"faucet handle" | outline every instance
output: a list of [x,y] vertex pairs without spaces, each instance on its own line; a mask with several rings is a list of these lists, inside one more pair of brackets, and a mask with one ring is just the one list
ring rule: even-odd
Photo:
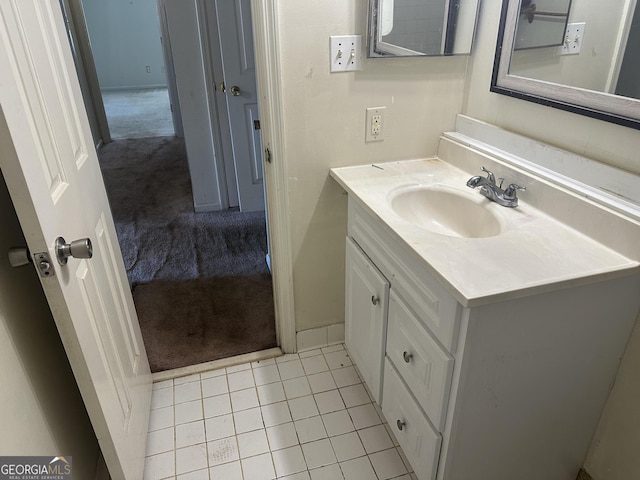
[[495,177],[493,173],[485,168],[484,166],[481,166],[481,170],[486,173],[487,173],[487,179],[490,183],[495,185]]
[[517,196],[517,190],[524,191],[526,190],[526,188],[518,185],[516,184],[510,184],[504,192],[504,198],[507,199],[515,199]]

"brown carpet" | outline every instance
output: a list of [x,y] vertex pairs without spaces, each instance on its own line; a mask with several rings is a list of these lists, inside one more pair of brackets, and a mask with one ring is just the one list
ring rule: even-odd
[[273,298],[270,274],[230,277],[175,281],[157,281],[139,285],[133,291],[136,307],[140,313],[140,324],[152,371],[156,372],[264,349],[275,347],[275,320],[273,312]]
[[181,139],[174,137],[116,140],[100,149],[99,155],[103,176],[113,215],[152,371],[157,372],[260,350],[276,346],[275,324],[271,277],[266,264],[266,229],[264,212],[240,213],[237,208],[217,212],[195,213],[184,144]]

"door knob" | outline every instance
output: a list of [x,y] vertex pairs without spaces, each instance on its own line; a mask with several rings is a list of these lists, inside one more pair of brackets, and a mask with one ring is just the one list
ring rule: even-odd
[[57,237],[55,246],[57,259],[60,265],[66,265],[70,256],[77,258],[84,258],[88,259],[92,258],[92,244],[90,238],[79,239],[67,244],[63,237]]
[[240,88],[237,86],[235,85],[230,88],[230,91],[233,96],[240,96]]
[[23,266],[33,262],[32,261],[28,248],[24,247],[11,247],[8,252],[8,256],[9,260],[11,266],[15,268]]

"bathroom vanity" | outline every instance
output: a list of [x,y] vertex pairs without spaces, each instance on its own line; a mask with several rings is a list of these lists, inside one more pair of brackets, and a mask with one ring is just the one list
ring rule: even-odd
[[[638,219],[592,201],[577,193],[451,138],[442,137],[438,158],[332,169],[331,176],[348,192],[348,235],[346,241],[346,347],[420,480],[573,480],[581,468],[640,306],[640,266],[636,250],[640,232]],[[465,186],[471,176],[479,175],[481,165],[524,187],[518,208],[503,207]]]

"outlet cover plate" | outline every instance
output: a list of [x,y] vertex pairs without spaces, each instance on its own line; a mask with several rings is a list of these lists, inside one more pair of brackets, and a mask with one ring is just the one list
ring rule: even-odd
[[344,36],[330,36],[330,72],[344,72],[361,70],[362,58],[362,35],[346,35]]
[[386,107],[382,106],[383,107],[368,107],[366,110],[365,140],[365,142],[375,142],[384,140],[385,122],[385,115]]

